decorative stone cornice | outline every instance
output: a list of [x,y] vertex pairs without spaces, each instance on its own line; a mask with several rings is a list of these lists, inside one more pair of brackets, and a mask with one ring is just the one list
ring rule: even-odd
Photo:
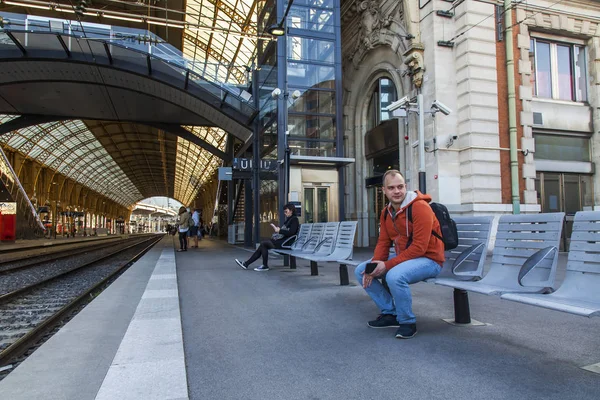
[[395,30],[403,31],[404,14],[402,1],[397,1],[391,9],[385,12],[382,5],[383,1],[377,0],[365,0],[360,2],[348,12],[344,21],[350,24],[350,17],[356,16],[360,22],[358,35],[352,52],[346,58],[353,63],[354,68],[358,68],[359,64],[368,52],[378,46],[390,46],[397,53],[404,35]]

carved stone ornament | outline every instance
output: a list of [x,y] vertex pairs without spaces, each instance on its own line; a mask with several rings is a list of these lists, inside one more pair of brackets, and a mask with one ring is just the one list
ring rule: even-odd
[[395,32],[396,28],[390,25],[394,22],[404,27],[404,5],[402,0],[397,1],[393,8],[384,12],[380,3],[385,0],[359,0],[355,7],[359,25],[357,37],[353,51],[347,55],[347,60],[352,62],[356,69],[358,65],[368,52],[378,46],[387,46],[394,47],[395,40],[403,38],[402,33],[406,30],[401,28],[401,32]]
[[414,85],[419,89],[422,85],[423,81],[423,77],[425,70],[423,52],[423,48],[413,47],[404,54],[405,59],[404,63],[408,66],[408,71]]

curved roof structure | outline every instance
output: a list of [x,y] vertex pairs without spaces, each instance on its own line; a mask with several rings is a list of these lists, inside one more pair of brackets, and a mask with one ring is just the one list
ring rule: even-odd
[[[164,131],[165,127],[157,123],[151,126],[133,122],[124,122],[118,117],[111,121],[99,119],[74,119],[45,123],[0,134],[0,143],[99,193],[126,207],[131,207],[139,200],[154,196],[166,196],[174,198],[184,204],[191,203],[204,183],[212,178],[217,167],[221,165],[227,134],[221,129],[211,126],[182,126],[191,136]],[[150,30],[182,51],[189,69],[201,76],[228,85],[244,87],[248,83],[248,72],[256,54],[257,44],[257,0],[175,0],[162,4],[148,4],[131,0],[98,0],[88,5],[89,9],[82,19],[84,23],[109,24]],[[47,11],[41,7],[44,0],[19,0],[11,7],[3,7],[3,11],[33,14],[46,17],[75,20],[72,4],[63,0],[51,2]],[[117,103],[119,96],[110,96],[116,113],[131,105]],[[6,123],[17,116],[0,116],[0,123]],[[79,118],[97,118],[83,115]]]
[[[69,120],[41,124],[13,131],[0,136],[0,143],[97,192],[103,194],[117,203],[128,207],[147,197],[167,195],[185,204],[190,204],[203,184],[207,182],[221,162],[219,158],[196,144],[158,129],[141,125],[100,121]],[[185,127],[191,134],[224,151],[226,134],[220,129],[208,127]],[[0,122],[5,123],[15,118],[15,116],[0,116]]]

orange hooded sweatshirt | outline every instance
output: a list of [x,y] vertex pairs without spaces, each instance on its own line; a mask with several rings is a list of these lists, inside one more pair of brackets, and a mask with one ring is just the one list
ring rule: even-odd
[[[383,210],[380,219],[380,233],[373,257],[373,261],[384,261],[387,271],[405,261],[422,257],[427,257],[442,266],[445,260],[443,241],[432,235],[432,230],[441,236],[441,232],[438,220],[428,203],[431,202],[431,196],[418,191],[408,192],[398,211],[394,212],[393,206],[389,205]],[[390,245],[393,242],[397,256],[388,261]],[[412,223],[407,220],[407,207],[412,203]],[[409,237],[412,232],[412,244],[406,248]]]

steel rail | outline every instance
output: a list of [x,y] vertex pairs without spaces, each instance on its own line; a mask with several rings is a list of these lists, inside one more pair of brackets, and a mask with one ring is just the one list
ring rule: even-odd
[[[27,264],[3,269],[0,270],[0,276],[15,271],[23,270],[44,264],[49,263],[67,258],[91,251],[95,251],[114,246],[123,243],[117,240],[115,241],[111,241],[107,243],[95,243],[90,246],[82,247],[77,247],[67,254],[60,251],[50,253],[34,255],[29,258],[41,258],[50,256],[54,256],[54,257],[33,261]],[[12,260],[0,262],[0,268],[4,265],[19,262],[19,259],[14,259]],[[129,237],[124,240],[132,240],[138,237]],[[86,242],[77,242],[81,244]]]
[[[117,235],[115,236],[97,237],[97,238],[81,240],[76,242],[70,242],[67,240],[59,242],[44,242],[47,244],[44,244],[14,248],[8,248],[2,249],[2,245],[0,245],[0,254],[15,253],[24,251],[45,248],[51,248],[69,245],[72,245],[76,243],[84,243],[98,241],[103,241],[113,239],[117,239],[122,238],[127,235]],[[47,240],[53,240],[52,238]]]
[[[81,269],[89,267],[101,261],[105,260],[118,254],[122,252],[138,245],[145,241],[141,241],[141,242],[128,246],[124,248],[108,254],[102,257],[90,262],[81,265],[60,273],[58,274],[30,285],[22,287],[22,288],[0,295],[0,304],[1,304],[14,297],[25,292],[29,291],[48,283],[61,277],[65,276],[74,272]],[[145,240],[151,242],[152,238]]]
[[[149,239],[152,243],[146,247],[125,263],[118,267],[115,271],[94,285],[68,304],[64,306],[56,313],[45,320],[40,324],[6,348],[4,351],[0,352],[0,366],[8,365],[12,360],[26,352],[30,348],[43,336],[57,324],[62,319],[64,315],[68,313],[77,307],[89,296],[104,285],[111,279],[125,268],[140,258],[157,243],[162,239],[162,235],[159,239],[155,240]],[[124,251],[132,246],[122,250]]]

